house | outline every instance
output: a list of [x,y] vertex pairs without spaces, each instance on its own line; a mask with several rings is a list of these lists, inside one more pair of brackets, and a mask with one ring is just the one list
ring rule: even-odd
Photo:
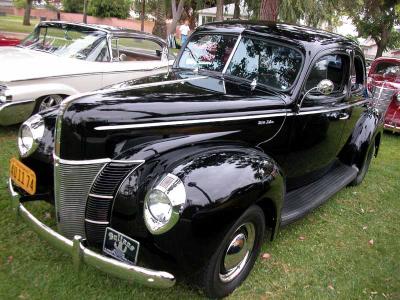
[[[198,26],[215,21],[217,8],[216,7],[212,7],[210,8],[206,8],[198,11]],[[231,4],[224,5],[223,14],[224,20],[228,20],[233,19],[235,3],[231,3]],[[248,20],[251,15],[251,11],[249,11],[247,5],[245,1],[241,1],[240,6],[240,19]]]

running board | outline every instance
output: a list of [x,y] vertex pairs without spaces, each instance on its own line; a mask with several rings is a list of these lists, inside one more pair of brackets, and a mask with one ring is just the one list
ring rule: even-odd
[[346,186],[356,178],[358,171],[357,167],[350,167],[338,162],[337,162],[328,173],[316,181],[312,183],[289,192],[286,196],[282,211],[281,221],[281,225],[286,225],[295,221],[301,218],[314,209],[321,205],[344,187]]

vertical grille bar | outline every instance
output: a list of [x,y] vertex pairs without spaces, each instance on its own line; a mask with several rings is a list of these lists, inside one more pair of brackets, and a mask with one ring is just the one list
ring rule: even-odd
[[57,218],[59,230],[65,237],[72,239],[76,235],[86,236],[84,223],[85,215],[86,201],[88,197],[89,191],[95,178],[108,160],[80,161],[65,161],[58,159],[56,159],[54,170],[55,181],[55,202]]

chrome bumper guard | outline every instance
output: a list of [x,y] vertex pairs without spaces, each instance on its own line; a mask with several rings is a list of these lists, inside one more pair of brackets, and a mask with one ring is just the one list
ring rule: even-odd
[[152,287],[161,288],[167,288],[172,287],[175,283],[175,278],[172,274],[162,271],[156,271],[137,266],[130,265],[99,254],[85,247],[82,243],[82,238],[76,235],[73,240],[69,240],[41,222],[27,210],[19,200],[19,195],[14,189],[10,178],[9,180],[9,191],[12,197],[12,203],[14,208],[22,219],[29,224],[32,229],[45,240],[62,251],[71,254],[73,263],[78,271],[82,262],[92,266],[106,273],[119,278],[135,282]]

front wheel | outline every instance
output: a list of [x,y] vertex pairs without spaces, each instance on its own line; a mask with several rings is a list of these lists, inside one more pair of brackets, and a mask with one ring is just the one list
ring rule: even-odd
[[202,288],[207,296],[213,298],[221,298],[226,296],[233,292],[247,277],[251,270],[259,254],[262,244],[265,231],[265,217],[261,207],[254,205],[247,209],[244,213],[230,229],[219,246],[217,250],[210,259],[209,263],[205,266],[200,275],[200,280],[199,284]]

